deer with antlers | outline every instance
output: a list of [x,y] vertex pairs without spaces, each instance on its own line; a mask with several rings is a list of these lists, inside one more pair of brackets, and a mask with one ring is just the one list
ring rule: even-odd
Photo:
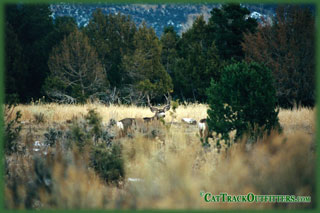
[[[150,117],[145,117],[144,116],[143,121],[147,123],[156,119],[157,120],[158,120],[165,117],[165,112],[169,110],[170,108],[170,106],[171,98],[169,94],[168,97],[164,95],[167,101],[167,105],[161,109],[162,108],[158,108],[154,107],[151,105],[149,95],[147,95],[147,99],[151,112],[154,112],[155,114],[154,116]],[[132,127],[137,125],[137,119],[133,118],[125,118],[117,122],[116,123],[117,127],[120,131],[119,136],[122,137],[126,136],[129,130],[130,131]]]
[[145,117],[143,118],[144,122],[148,122],[147,123],[156,119],[157,120],[158,120],[165,117],[165,112],[169,110],[170,110],[171,98],[171,97],[168,93],[168,97],[165,95],[164,95],[167,101],[167,104],[162,108],[158,108],[151,105],[149,95],[147,95],[147,98],[148,104],[150,108],[151,112],[155,113],[156,114],[152,117]]

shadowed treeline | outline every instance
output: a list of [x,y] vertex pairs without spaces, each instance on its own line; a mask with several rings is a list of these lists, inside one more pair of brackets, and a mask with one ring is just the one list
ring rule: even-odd
[[84,103],[88,101],[99,100],[107,104],[135,104],[142,105],[146,103],[146,94],[150,95],[154,102],[162,102],[162,95],[171,92],[174,99],[190,102],[207,102],[206,89],[212,80],[218,82],[226,66],[243,60],[262,64],[271,70],[274,78],[278,105],[287,108],[295,106],[314,106],[314,79],[315,60],[314,55],[315,16],[311,10],[303,5],[282,5],[278,6],[274,17],[258,23],[256,19],[249,17],[249,10],[237,4],[223,4],[218,8],[213,8],[206,22],[203,16],[197,17],[190,28],[179,36],[172,26],[165,27],[160,40],[156,35],[154,29],[143,23],[137,27],[131,17],[119,14],[105,14],[99,9],[93,13],[88,25],[80,28],[72,17],[58,17],[53,19],[48,4],[8,4],[5,8],[5,18],[6,86],[5,90],[7,103],[13,101],[25,103],[42,98],[49,102],[70,103]]

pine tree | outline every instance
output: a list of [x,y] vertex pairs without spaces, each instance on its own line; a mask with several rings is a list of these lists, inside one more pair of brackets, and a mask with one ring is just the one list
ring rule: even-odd
[[70,96],[83,103],[87,98],[91,97],[104,90],[107,85],[104,68],[98,58],[95,49],[89,45],[89,38],[78,30],[76,30],[68,36],[57,46],[53,50],[50,56],[48,64],[52,75],[47,79],[45,87],[48,95],[55,98],[61,98]]
[[291,107],[296,103],[303,106],[314,106],[315,102],[315,18],[309,9],[304,9],[298,6],[290,6],[284,7],[282,6],[277,9],[277,14],[273,21],[273,25],[266,22],[260,25],[256,34],[250,33],[245,34],[242,45],[246,56],[246,61],[255,61],[266,64],[272,71],[276,81],[277,96],[281,107]]
[[251,13],[247,8],[243,7],[239,4],[228,3],[230,4],[223,4],[221,8],[214,8],[211,12],[211,16],[209,19],[208,27],[209,35],[210,39],[214,40],[218,49],[219,55],[222,60],[229,60],[233,58],[236,60],[241,60],[244,58],[244,54],[242,50],[241,43],[243,40],[243,32],[250,32],[252,33],[256,31],[257,24],[256,20],[247,16]]
[[162,63],[168,73],[172,76],[175,63],[176,60],[178,56],[177,45],[179,41],[179,37],[177,33],[174,30],[173,26],[169,26],[164,28],[164,32],[163,33],[160,40],[162,45],[162,53],[161,55]]
[[67,36],[71,33],[78,29],[77,23],[73,17],[61,16],[63,17],[56,17],[54,21],[53,31],[48,35],[48,39],[47,40],[52,43],[52,46],[56,46],[58,44],[63,40],[65,36]]
[[222,139],[228,144],[230,144],[229,132],[236,130],[236,140],[243,136],[245,134],[247,134],[255,140],[265,132],[270,133],[271,129],[276,129],[280,127],[278,117],[278,110],[276,110],[276,94],[274,86],[274,80],[270,70],[264,66],[254,62],[250,63],[242,62],[238,62],[224,67],[222,72],[220,81],[212,81],[210,86],[207,92],[209,108],[208,113],[208,123],[209,129],[221,135],[220,141]]
[[160,96],[166,93],[171,91],[173,86],[171,78],[164,68],[161,62],[161,44],[153,29],[147,27],[144,21],[135,34],[134,39],[134,53],[131,55],[125,55],[123,62],[123,68],[125,69],[134,85],[137,92],[148,93],[152,96]]
[[124,84],[128,83],[124,71],[121,66],[124,55],[128,54],[132,54],[134,46],[133,45],[133,38],[136,31],[135,23],[131,20],[130,16],[126,16],[119,13],[117,15],[113,14],[106,15],[102,13],[103,12],[99,9],[93,13],[92,18],[89,23],[84,29],[84,31],[89,38],[92,46],[96,48],[98,56],[102,63],[107,73],[108,80],[112,87],[120,87]]
[[25,79],[26,75],[25,71],[25,67],[23,63],[23,57],[22,48],[17,36],[12,27],[7,21],[5,31],[5,53],[6,51],[5,58],[6,67],[5,76],[5,86],[6,102],[12,102],[12,101],[16,102],[19,100],[19,96],[26,90],[25,84],[26,85]]
[[[16,78],[16,85],[23,85],[24,89],[19,92],[20,101],[25,102],[29,101],[33,98],[41,98],[41,88],[45,79],[49,73],[49,69],[47,64],[50,50],[51,50],[53,44],[47,40],[53,29],[53,21],[51,16],[51,12],[49,8],[49,4],[8,4],[5,8],[6,20],[12,27],[22,48],[22,52],[23,58],[20,67],[23,67],[23,78]],[[10,42],[9,40],[14,38],[7,37],[7,41]]]
[[179,58],[176,63],[174,71],[174,77],[173,79],[176,92],[184,99],[190,99],[194,101],[200,100],[201,101],[206,101],[206,96],[205,91],[209,84],[211,79],[218,80],[220,67],[220,61],[216,47],[214,42],[210,43],[208,36],[208,27],[204,20],[203,16],[199,16],[195,21],[192,26],[187,32],[183,33],[182,37],[179,43]]

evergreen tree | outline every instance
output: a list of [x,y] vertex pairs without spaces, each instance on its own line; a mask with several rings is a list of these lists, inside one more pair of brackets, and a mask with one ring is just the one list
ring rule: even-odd
[[134,39],[134,53],[129,55],[125,56],[122,64],[127,73],[134,85],[137,92],[148,93],[152,96],[159,96],[171,91],[173,86],[171,78],[164,68],[161,62],[161,44],[153,29],[147,27],[144,21],[135,34]]
[[23,93],[26,89],[26,85],[25,78],[26,76],[25,69],[23,62],[23,57],[22,48],[17,36],[12,27],[7,21],[5,31],[5,61],[6,65],[5,76],[5,88],[6,102],[13,102],[11,101],[17,102],[19,98]]
[[231,131],[236,130],[236,140],[243,136],[244,134],[248,134],[255,140],[265,132],[270,133],[271,130],[275,128],[279,128],[278,114],[278,110],[276,110],[276,94],[274,86],[274,80],[270,70],[265,66],[255,63],[238,62],[227,66],[223,69],[220,80],[216,82],[212,81],[207,93],[209,106],[208,115],[208,123],[209,129],[222,136],[218,139],[223,139],[228,145],[230,140],[229,135]]
[[174,74],[174,78],[175,91],[184,99],[191,99],[194,101],[200,100],[201,101],[206,101],[206,96],[205,91],[209,84],[212,78],[216,80],[219,79],[220,61],[216,47],[214,42],[210,43],[208,39],[207,26],[202,15],[195,20],[192,26],[187,32],[183,33],[182,37],[179,43],[179,56],[180,56],[175,65]]
[[210,39],[215,41],[219,54],[220,58],[223,60],[229,60],[233,58],[236,60],[241,60],[244,58],[244,54],[242,50],[241,43],[243,40],[243,32],[250,32],[252,33],[256,31],[257,24],[256,20],[247,16],[251,13],[247,8],[243,7],[239,4],[229,3],[231,4],[223,4],[221,8],[214,8],[211,12],[211,16],[209,19],[208,27]]
[[[10,25],[17,36],[12,37],[8,36],[6,42],[13,43],[12,39],[18,39],[22,49],[22,59],[19,63],[23,73],[20,78],[12,77],[15,81],[15,85],[19,85],[20,89],[17,90],[21,102],[29,101],[32,98],[37,98],[41,97],[41,88],[44,81],[49,72],[48,66],[47,64],[49,53],[52,47],[52,43],[48,42],[48,37],[53,29],[53,21],[51,17],[51,12],[48,4],[17,4],[19,5],[9,4],[5,8],[5,14],[6,22]],[[6,65],[8,62],[11,59],[6,57]],[[13,72],[7,71],[6,73],[9,75]],[[5,31],[9,33],[10,29]]]
[[82,103],[87,99],[96,95],[100,92],[103,92],[107,85],[104,68],[98,58],[95,49],[89,45],[89,38],[78,30],[76,30],[68,36],[57,46],[53,49],[48,62],[51,74],[46,81],[45,89],[48,95],[61,100],[66,99],[68,102],[68,97],[73,98]]
[[163,33],[160,40],[162,45],[162,52],[161,57],[162,63],[165,68],[166,71],[172,76],[175,63],[176,60],[178,56],[177,47],[177,45],[179,41],[179,37],[177,33],[174,30],[173,26],[169,26],[164,28],[164,32]]
[[73,17],[63,16],[61,17],[56,17],[54,21],[53,31],[51,33],[48,37],[48,42],[52,42],[52,46],[56,46],[58,44],[67,36],[71,33],[78,29],[77,23]]
[[89,23],[83,30],[90,39],[91,45],[97,49],[98,56],[102,63],[107,73],[108,80],[112,87],[121,87],[123,84],[128,83],[124,71],[120,65],[121,65],[124,55],[128,54],[132,54],[134,46],[133,45],[133,38],[136,31],[135,23],[131,20],[130,16],[126,16],[119,13],[117,15],[113,14],[106,15],[102,13],[103,12],[99,9],[93,13],[92,18]]
[[277,14],[273,20],[273,25],[266,22],[259,26],[257,33],[248,33],[244,35],[243,49],[246,55],[246,61],[257,61],[265,64],[271,69],[276,81],[276,87],[278,100],[281,107],[293,107],[295,103],[304,106],[314,106],[315,102],[315,67],[316,63],[315,56],[315,17],[308,8],[304,9],[298,6],[282,6],[277,9]]

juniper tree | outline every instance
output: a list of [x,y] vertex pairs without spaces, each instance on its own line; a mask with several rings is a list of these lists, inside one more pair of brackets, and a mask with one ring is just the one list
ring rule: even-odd
[[48,62],[51,74],[46,81],[46,86],[45,88],[48,95],[55,96],[58,94],[62,94],[73,97],[79,102],[83,102],[88,98],[99,92],[103,91],[108,84],[104,68],[98,58],[95,49],[89,45],[88,37],[78,30],[76,30],[68,36],[57,46],[53,50],[49,58],[49,62]]
[[161,62],[161,44],[153,29],[147,27],[144,21],[135,34],[134,39],[134,50],[133,54],[127,55],[124,58],[122,66],[126,71],[130,77],[130,79],[134,86],[134,88],[137,92],[148,93],[154,96],[162,96],[163,94],[171,91],[173,86],[171,78],[164,68]]
[[210,86],[207,91],[209,108],[208,111],[208,123],[209,129],[221,135],[221,139],[225,140],[229,145],[230,140],[229,133],[234,130],[236,131],[236,140],[240,138],[245,134],[256,139],[265,132],[270,133],[272,129],[279,129],[278,110],[276,110],[276,92],[274,86],[274,80],[270,70],[264,66],[254,62],[250,63],[242,62],[238,62],[227,66],[223,69],[220,81],[212,81]]
[[124,55],[129,55],[133,53],[134,47],[133,43],[134,35],[136,31],[136,26],[134,22],[131,17],[119,13],[117,14],[103,14],[100,8],[93,13],[92,18],[89,23],[84,29],[85,34],[89,37],[90,44],[94,47],[97,51],[98,56],[103,66],[106,71],[108,80],[110,83],[111,87],[115,87],[119,88],[128,83],[128,79],[124,71],[121,66]]
[[272,23],[265,22],[259,26],[257,33],[246,33],[242,45],[248,62],[257,61],[264,63],[271,69],[276,81],[276,89],[280,107],[291,107],[296,103],[306,106],[314,106],[315,102],[315,67],[316,63],[315,56],[315,18],[311,11],[307,8],[302,8],[298,6],[282,6],[277,8],[277,12]]

